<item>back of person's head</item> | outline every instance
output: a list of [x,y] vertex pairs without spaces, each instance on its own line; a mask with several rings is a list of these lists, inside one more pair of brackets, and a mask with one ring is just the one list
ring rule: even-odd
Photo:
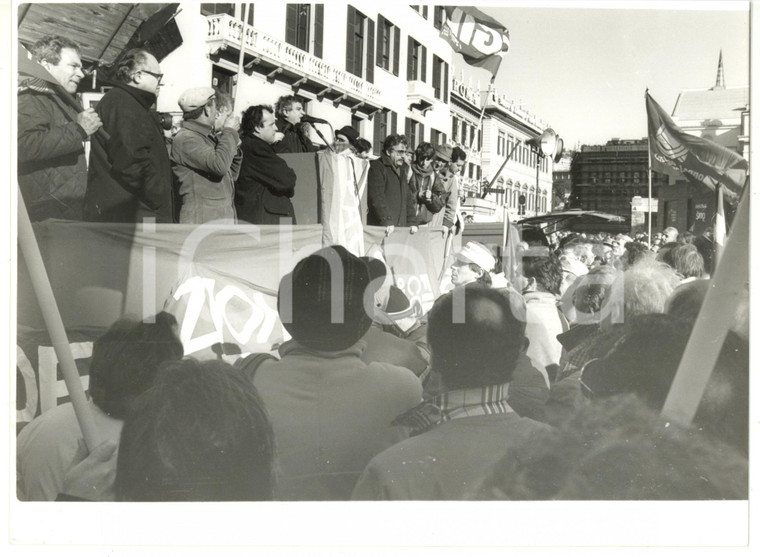
[[429,314],[427,336],[431,352],[431,368],[441,376],[447,390],[479,387],[510,382],[517,359],[525,344],[525,307],[522,298],[515,292],[468,285],[443,295],[435,303]]
[[265,113],[273,114],[273,110],[271,106],[265,105],[254,105],[248,107],[243,113],[241,121],[241,135],[248,137],[253,136],[256,129],[262,126]]
[[30,52],[38,63],[46,62],[52,65],[56,65],[60,63],[61,59],[61,49],[68,48],[80,53],[79,46],[71,40],[66,37],[60,36],[45,36],[34,43],[30,48]]
[[679,234],[676,241],[680,244],[691,244],[697,236],[693,232],[689,231],[684,232]]
[[562,266],[558,258],[552,254],[547,256],[527,256],[522,258],[522,270],[523,276],[527,279],[534,279],[537,291],[547,292],[559,296],[560,294],[560,287],[563,279]]
[[703,259],[706,273],[710,275],[714,274],[714,242],[709,238],[702,235],[695,238],[692,243],[697,249]]
[[705,272],[703,259],[695,246],[689,243],[683,243],[673,248],[670,253],[670,258],[672,259],[674,269],[684,278],[701,278]]
[[370,281],[368,268],[364,261],[352,254],[342,246],[336,245],[321,249],[298,262],[292,272],[284,276],[280,283],[278,295],[278,309],[283,325],[296,341],[305,346],[316,350],[335,351],[346,349],[358,341],[369,329],[372,321],[365,311],[364,300],[365,293],[371,294],[367,287]]
[[92,356],[89,369],[89,392],[94,403],[102,410],[114,418],[124,419],[134,399],[152,385],[159,367],[163,362],[181,359],[184,352],[182,344],[175,332],[176,320],[170,313],[162,312],[155,316],[155,323],[142,322],[126,318],[118,321],[111,326],[108,331],[94,342]]
[[626,269],[634,265],[638,262],[647,257],[654,257],[654,256],[646,244],[636,241],[625,243],[625,252],[623,260],[624,266]]
[[[612,290],[619,293],[622,289],[623,319],[627,319],[633,316],[664,312],[666,301],[678,284],[679,279],[674,270],[667,265],[656,261],[643,260],[627,270],[617,280]],[[615,303],[620,303],[620,296],[614,296]]]
[[156,379],[154,386],[138,398],[122,430],[118,454],[115,489],[118,500],[137,501],[255,501],[272,499],[274,483],[274,444],[272,428],[264,405],[252,383],[242,371],[218,360],[200,361],[187,359],[164,366]]
[[613,267],[604,265],[592,269],[589,273],[578,278],[573,292],[572,303],[576,311],[582,314],[597,315],[601,312],[607,301],[614,282],[618,275],[618,273]]
[[700,279],[679,285],[673,292],[666,302],[665,313],[692,324],[696,321],[698,315],[703,301],[709,288],[710,279]]
[[491,474],[474,494],[474,498],[485,500],[689,500],[746,499],[748,492],[748,463],[746,457],[717,440],[705,437],[692,429],[665,422],[658,414],[633,395],[622,395],[608,398],[582,408],[559,428],[537,433],[531,439],[507,452]]
[[672,256],[672,250],[679,245],[677,242],[674,241],[663,244],[657,253],[656,260],[664,263],[674,268],[675,266]]
[[134,48],[130,50],[118,61],[117,78],[124,83],[130,83],[135,72],[145,67],[147,63],[150,54],[147,50]]
[[[661,410],[666,400],[692,330],[692,323],[664,314],[634,317],[626,322],[620,339],[605,357],[586,364],[581,379],[586,395],[595,399],[625,393],[634,393],[655,410]],[[694,425],[709,435],[720,438],[745,454],[747,453],[749,414],[748,393],[749,379],[748,344],[733,332],[729,332],[707,385],[693,421]]]

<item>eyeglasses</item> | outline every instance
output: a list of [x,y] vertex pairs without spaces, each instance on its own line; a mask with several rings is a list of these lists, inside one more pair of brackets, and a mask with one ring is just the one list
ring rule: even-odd
[[137,71],[148,74],[152,76],[157,79],[158,82],[161,83],[164,74],[162,73],[157,73],[142,69]]

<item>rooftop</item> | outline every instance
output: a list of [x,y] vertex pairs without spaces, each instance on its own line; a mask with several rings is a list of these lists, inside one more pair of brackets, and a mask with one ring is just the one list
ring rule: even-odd
[[675,121],[729,120],[740,119],[740,113],[749,103],[749,86],[744,86],[736,87],[684,90],[680,93],[673,110],[672,116]]

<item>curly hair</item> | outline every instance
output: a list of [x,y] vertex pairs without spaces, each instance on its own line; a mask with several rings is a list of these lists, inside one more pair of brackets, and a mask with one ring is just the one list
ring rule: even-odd
[[52,65],[57,65],[61,60],[61,49],[66,48],[74,50],[79,55],[80,51],[79,46],[67,37],[57,36],[46,36],[36,42],[30,47],[30,51],[33,55],[38,63],[46,62]]

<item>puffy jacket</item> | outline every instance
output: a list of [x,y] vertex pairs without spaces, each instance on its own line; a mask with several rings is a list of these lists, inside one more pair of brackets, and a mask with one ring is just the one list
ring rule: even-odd
[[87,184],[87,168],[83,143],[88,137],[84,130],[76,121],[77,112],[63,102],[51,88],[44,85],[31,89],[27,88],[18,94],[18,176],[19,184],[31,221],[38,221],[51,218],[82,220],[82,206]]
[[103,128],[110,137],[107,142],[97,134],[92,139],[84,213],[85,220],[100,222],[141,222],[144,217],[152,217],[159,223],[174,222],[172,179],[172,170],[164,136],[158,122],[150,112],[156,96],[120,82],[102,98],[96,109],[103,123]]

